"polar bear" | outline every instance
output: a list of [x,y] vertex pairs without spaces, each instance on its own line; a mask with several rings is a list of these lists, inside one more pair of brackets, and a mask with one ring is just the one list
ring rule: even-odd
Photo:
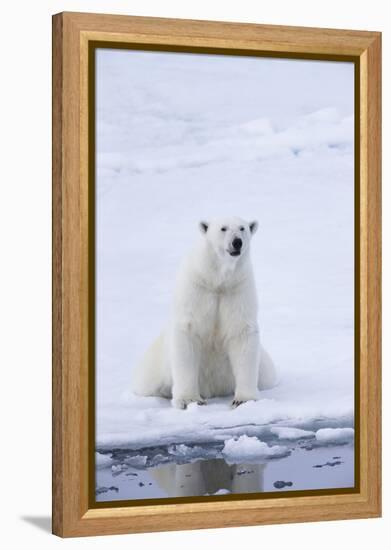
[[257,317],[257,296],[250,254],[250,242],[258,227],[257,221],[248,222],[236,217],[200,221],[199,226],[202,235],[197,244],[182,264],[176,284],[172,315],[166,327],[147,351],[135,371],[132,390],[139,395],[172,398],[172,405],[183,409],[193,402],[204,405],[206,398],[233,395],[233,407],[257,398],[258,389],[266,389],[276,384],[276,372],[272,359],[261,345]]

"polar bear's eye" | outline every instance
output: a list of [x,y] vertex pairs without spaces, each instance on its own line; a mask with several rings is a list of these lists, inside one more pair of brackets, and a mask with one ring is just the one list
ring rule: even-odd
[[225,232],[227,229],[227,227],[223,226],[222,228],[221,226],[221,231]]
[[245,228],[244,227],[240,227],[240,231],[244,231]]

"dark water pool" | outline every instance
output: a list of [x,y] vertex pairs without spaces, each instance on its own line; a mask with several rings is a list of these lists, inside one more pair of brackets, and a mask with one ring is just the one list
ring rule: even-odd
[[315,447],[307,442],[296,442],[288,445],[290,453],[287,457],[254,463],[229,463],[221,455],[218,448],[209,445],[188,447],[178,446],[133,451],[119,450],[105,451],[107,457],[113,457],[112,462],[105,467],[99,467],[96,472],[96,500],[100,502],[120,500],[184,497],[218,494],[231,494],[323,489],[345,488],[354,487],[354,447],[352,443],[338,446]]

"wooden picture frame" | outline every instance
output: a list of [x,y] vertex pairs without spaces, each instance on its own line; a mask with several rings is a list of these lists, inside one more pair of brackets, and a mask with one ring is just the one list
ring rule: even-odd
[[[76,13],[63,13],[53,16],[53,533],[63,537],[252,525],[293,522],[378,517],[381,513],[381,232],[381,33],[375,32],[291,27]],[[358,357],[356,453],[359,457],[358,484],[354,491],[320,495],[302,492],[296,496],[270,495],[266,498],[245,498],[115,507],[91,507],[89,495],[92,477],[91,418],[94,400],[91,390],[91,364],[94,355],[89,316],[93,305],[93,281],[90,276],[89,264],[92,260],[89,236],[93,212],[89,206],[93,198],[90,182],[93,170],[91,159],[92,136],[89,109],[91,98],[88,82],[91,65],[91,44],[106,42],[128,43],[139,49],[163,49],[167,51],[205,51],[217,53],[315,59],[344,59],[354,62],[356,83],[356,176],[359,188],[355,203],[356,213],[357,325],[356,352]]]

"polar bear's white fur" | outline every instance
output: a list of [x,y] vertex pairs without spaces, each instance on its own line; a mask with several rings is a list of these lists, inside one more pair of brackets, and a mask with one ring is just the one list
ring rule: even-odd
[[206,398],[234,394],[233,406],[257,398],[257,390],[269,388],[276,383],[275,369],[271,359],[260,343],[257,315],[257,296],[250,256],[250,241],[258,226],[257,222],[248,223],[239,218],[226,218],[200,223],[201,239],[185,260],[180,270],[176,286],[173,311],[168,325],[147,351],[136,370],[133,387],[136,394],[147,396],[159,396],[172,398],[174,407],[185,408],[191,402],[204,403]]

